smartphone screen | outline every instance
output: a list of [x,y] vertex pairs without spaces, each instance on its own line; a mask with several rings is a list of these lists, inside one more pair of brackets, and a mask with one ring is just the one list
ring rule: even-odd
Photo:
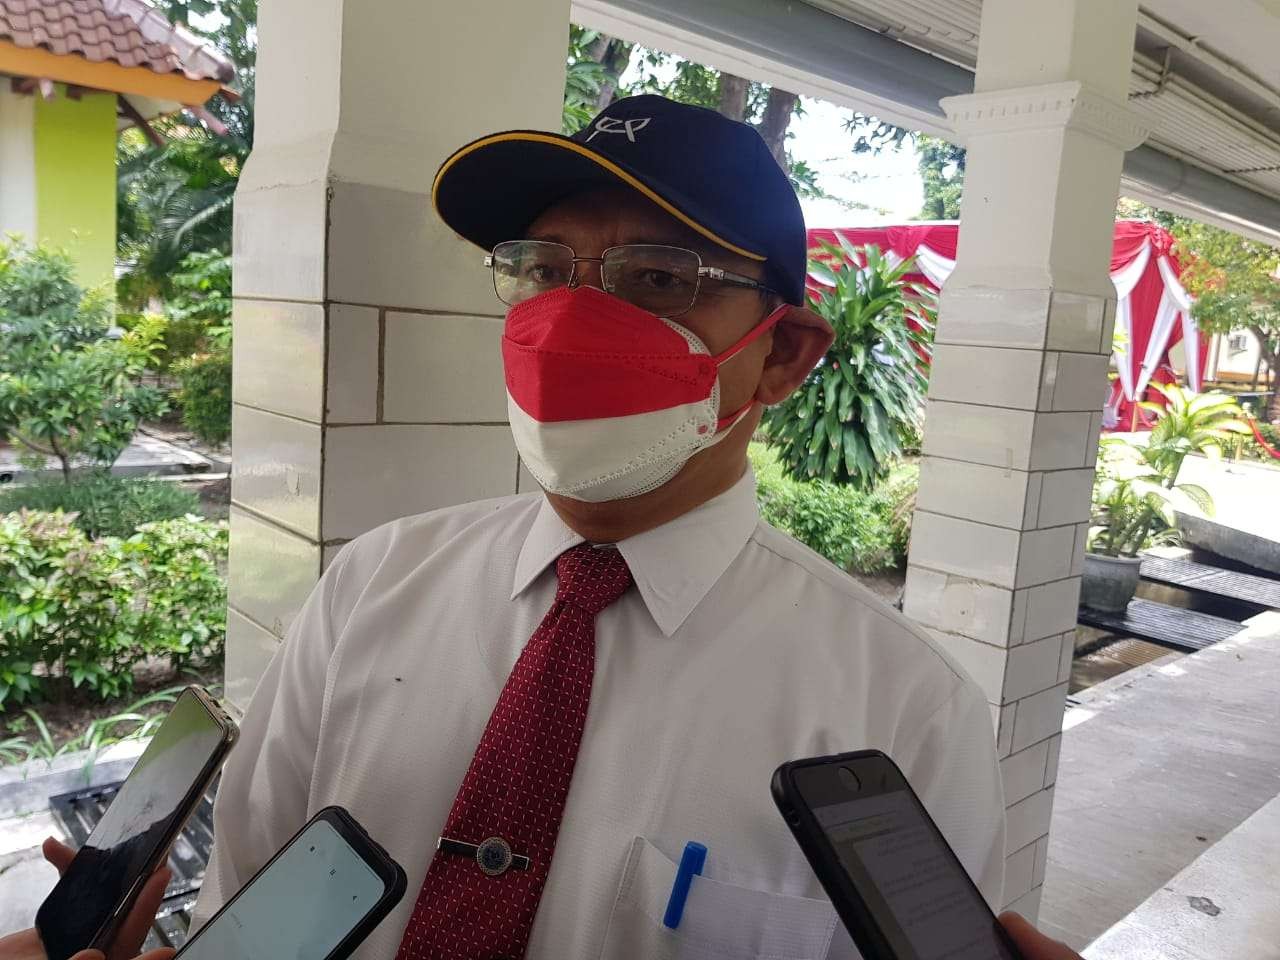
[[899,958],[903,960],[1018,960],[1000,934],[994,915],[898,769],[886,758],[858,764],[813,767],[795,770],[796,784],[846,873]]
[[385,882],[327,819],[316,819],[187,943],[179,955],[186,960],[228,960],[232,958],[270,958],[274,960],[324,960],[379,903],[388,889]]
[[49,958],[57,960],[89,947],[142,874],[190,813],[185,802],[225,742],[225,729],[193,692],[183,691],[66,872],[39,910],[37,924]]

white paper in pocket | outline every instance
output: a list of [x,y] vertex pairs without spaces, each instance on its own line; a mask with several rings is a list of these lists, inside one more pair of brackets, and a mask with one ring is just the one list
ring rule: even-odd
[[607,931],[601,960],[822,960],[826,957],[838,919],[829,901],[777,894],[699,876],[694,879],[678,930],[667,929],[662,921],[678,865],[647,840],[639,836],[633,841]]

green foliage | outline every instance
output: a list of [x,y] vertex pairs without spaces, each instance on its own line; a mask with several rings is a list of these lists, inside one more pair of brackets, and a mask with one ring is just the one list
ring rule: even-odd
[[[1263,360],[1272,371],[1280,369],[1280,250],[1213,226],[1177,217],[1172,230],[1178,241],[1177,249],[1184,262],[1182,281],[1187,290],[1196,297],[1193,314],[1200,328],[1208,333],[1227,334],[1237,330],[1249,330],[1258,341]],[[1267,419],[1280,420],[1280,395],[1279,391],[1273,399]]]
[[1239,436],[1251,436],[1251,430],[1242,417],[1243,412],[1233,396],[1217,391],[1197,394],[1175,384],[1152,383],[1153,387],[1165,397],[1167,405],[1144,401],[1140,405],[1156,416],[1149,438],[1146,459],[1163,477],[1176,478],[1185,456],[1193,452],[1215,459],[1221,458],[1224,448],[1230,448]]
[[[24,727],[29,723],[34,732],[34,737],[15,736],[0,743],[0,764],[26,763],[35,760],[42,760],[48,765],[63,755],[81,751],[87,752],[83,772],[87,778],[101,752],[113,744],[148,737],[165,718],[168,706],[176,702],[177,696],[184,688],[180,686],[154,692],[129,705],[122,712],[92,720],[81,733],[59,744],[42,716],[34,708],[28,708],[20,715]],[[154,709],[162,704],[167,709],[160,711]]]
[[0,430],[33,456],[58,458],[66,479],[76,460],[109,467],[126,447],[141,420],[160,415],[166,407],[163,396],[154,389],[139,382],[155,351],[154,340],[136,330],[119,341],[106,339],[110,308],[100,291],[84,291],[73,282],[73,265],[65,253],[15,242],[0,246]]
[[964,178],[966,150],[942,139],[922,134],[915,134],[918,170],[921,176],[924,195],[920,218],[928,220],[959,219],[960,215]]
[[1184,458],[1191,452],[1215,459],[1238,438],[1251,432],[1240,418],[1241,410],[1234,397],[1216,391],[1197,395],[1175,385],[1155,385],[1168,401],[1167,406],[1143,402],[1156,420],[1143,446],[1119,437],[1105,437],[1100,444],[1088,546],[1091,551],[1110,556],[1132,556],[1152,545],[1177,541],[1176,513],[1213,512],[1213,504],[1208,492],[1198,485],[1176,482]]
[[[232,59],[236,66],[235,97],[214,96],[205,107],[227,131],[224,135],[182,113],[151,124],[166,141],[163,147],[155,147],[136,128],[124,132],[117,144],[117,259],[129,266],[117,283],[117,300],[128,308],[140,308],[153,296],[168,297],[173,291],[173,279],[184,259],[193,252],[230,251],[233,199],[240,172],[253,143],[257,0],[172,0],[164,5],[169,16],[201,36]],[[191,25],[191,13],[207,17],[200,8],[211,5],[215,16],[201,20],[218,24],[212,31]]]
[[1101,441],[1095,483],[1088,549],[1092,552],[1108,556],[1136,556],[1139,551],[1160,543],[1177,542],[1175,511],[1212,513],[1212,503],[1207,492],[1197,485],[1174,483],[1153,466],[1145,450],[1122,438],[1108,437]]
[[132,536],[141,524],[157,520],[172,519],[199,512],[199,497],[175,483],[137,478],[124,478],[103,474],[94,474],[87,477],[77,477],[71,484],[44,481],[27,485],[14,485],[0,488],[0,513],[15,512],[22,509],[46,512],[62,511],[73,517],[75,524],[92,539]]
[[757,482],[757,499],[764,519],[814,550],[844,570],[868,574],[901,567],[905,561],[910,528],[910,513],[918,471],[913,467],[904,468],[870,493],[822,481],[798,481],[787,476],[775,451],[761,444],[751,444],[750,455]]
[[60,676],[77,688],[85,686],[104,699],[119,696],[132,688],[134,665],[151,656],[167,656],[176,668],[189,661],[206,659],[220,652],[225,633],[225,590],[219,573],[226,556],[227,526],[190,517],[145,524],[131,537],[90,541],[66,513],[21,512],[0,516],[0,707],[47,696],[52,679]]
[[219,444],[229,439],[231,432],[231,399],[232,383],[230,350],[216,349],[210,353],[196,355],[176,365],[175,369],[181,386],[174,396],[182,410],[183,423],[207,444]]
[[[1238,437],[1235,444],[1231,447],[1231,455],[1280,467],[1280,461],[1269,452],[1257,439],[1251,431],[1248,436]],[[1280,451],[1280,425],[1257,422],[1255,425],[1264,442],[1273,450]]]
[[763,425],[790,475],[798,479],[820,479],[867,489],[886,476],[904,450],[904,444],[918,436],[927,381],[919,353],[926,350],[936,317],[936,299],[929,289],[905,281],[912,260],[893,266],[874,245],[856,247],[840,237],[841,247],[828,247],[826,253],[835,266],[817,259],[810,262],[810,273],[826,285],[811,305],[832,325],[837,335],[831,348],[794,395],[766,411]]

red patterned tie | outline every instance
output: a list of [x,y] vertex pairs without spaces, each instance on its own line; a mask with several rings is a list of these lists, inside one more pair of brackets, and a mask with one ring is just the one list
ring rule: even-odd
[[582,544],[565,552],[555,562],[559,585],[554,604],[523,649],[499,697],[452,808],[397,953],[397,960],[476,960],[523,957],[549,869],[587,715],[594,672],[596,615],[624,593],[633,579],[619,551]]

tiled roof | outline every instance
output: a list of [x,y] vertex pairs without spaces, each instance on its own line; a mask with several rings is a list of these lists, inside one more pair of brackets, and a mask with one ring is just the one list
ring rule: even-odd
[[124,67],[143,67],[162,74],[178,73],[194,80],[215,80],[226,83],[235,77],[233,64],[199,38],[169,23],[166,17],[143,0],[0,0],[0,38],[23,48],[41,48],[60,55],[78,55],[92,62],[112,62]]

